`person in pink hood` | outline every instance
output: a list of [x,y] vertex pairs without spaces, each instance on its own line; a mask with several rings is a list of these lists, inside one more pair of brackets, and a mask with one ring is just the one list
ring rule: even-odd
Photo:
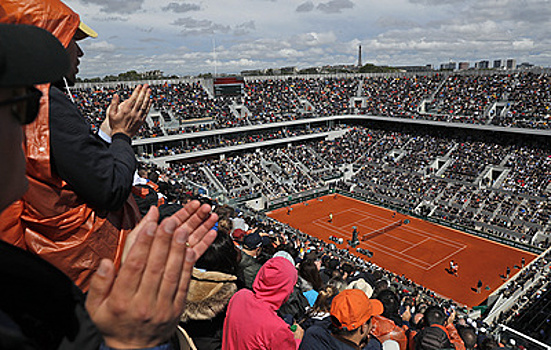
[[288,325],[275,313],[289,297],[297,280],[297,270],[290,261],[282,257],[276,257],[267,261],[259,271],[253,284],[253,290],[242,289],[233,296],[230,300],[224,325],[222,350],[245,349],[297,349],[300,342],[302,331],[300,327],[293,332]]

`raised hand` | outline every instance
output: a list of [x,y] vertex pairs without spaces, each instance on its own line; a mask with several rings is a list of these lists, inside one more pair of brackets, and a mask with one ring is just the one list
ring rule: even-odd
[[104,259],[92,279],[86,305],[92,319],[102,334],[106,345],[113,348],[124,349],[152,347],[167,341],[175,331],[181,314],[184,310],[186,298],[193,267],[198,258],[203,254],[216,237],[216,232],[211,229],[218,219],[217,214],[211,214],[209,205],[202,205],[197,201],[193,201],[157,226],[158,210],[153,206],[134,231],[136,238],[117,276],[112,261]]
[[138,85],[133,92],[130,98],[122,102],[121,103],[120,98],[116,93],[113,97],[110,105],[107,110],[107,117],[113,135],[117,133],[123,133],[131,137],[135,135],[143,124],[149,112],[151,105],[151,101],[150,97],[151,93],[150,87],[147,84],[143,85]]

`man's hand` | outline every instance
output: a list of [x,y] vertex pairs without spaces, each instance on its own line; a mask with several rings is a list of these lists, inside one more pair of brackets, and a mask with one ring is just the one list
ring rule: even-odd
[[304,330],[299,324],[295,323],[293,324],[297,326],[297,327],[295,331],[293,332],[294,336],[295,339],[302,340],[303,337],[305,332]]
[[103,336],[106,345],[113,348],[124,349],[153,347],[167,341],[174,333],[184,308],[193,265],[215,239],[217,233],[211,229],[218,219],[217,214],[211,214],[209,205],[202,205],[197,201],[193,201],[157,226],[159,211],[153,206],[135,229],[136,239],[116,278],[113,263],[107,259],[102,260],[98,269],[92,279],[86,305],[89,314]]
[[114,95],[110,105],[107,110],[107,118],[113,135],[117,133],[123,133],[132,138],[143,124],[151,106],[151,98],[150,100],[151,91],[148,85],[138,85],[133,92],[131,97],[123,102],[120,101],[120,97],[118,95]]
[[[110,137],[112,136],[112,131],[110,125],[109,119],[108,117],[104,119],[104,120],[100,126],[100,130],[101,130],[107,135]],[[109,106],[107,111],[107,115],[109,115],[109,113],[111,106]]]
[[451,310],[449,317],[448,317],[446,325],[451,324],[453,324],[454,320],[455,320],[456,314],[455,308],[450,308]]
[[412,315],[411,314],[411,309],[409,305],[407,305],[405,310],[402,314],[402,320],[408,322],[410,321]]

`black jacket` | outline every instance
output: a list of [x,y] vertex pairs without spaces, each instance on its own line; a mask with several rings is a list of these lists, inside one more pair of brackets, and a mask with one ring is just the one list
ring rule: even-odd
[[98,349],[102,341],[102,337],[90,318],[84,306],[85,298],[81,292],[66,275],[52,265],[38,257],[4,242],[0,240],[0,309],[0,349]]
[[134,173],[137,165],[130,138],[124,134],[120,133],[113,135],[111,144],[109,144],[93,133],[88,122],[81,114],[76,105],[72,103],[62,91],[55,87],[50,88],[50,109],[49,113],[51,157],[52,168],[84,201],[98,209],[113,211],[121,208],[130,194]]

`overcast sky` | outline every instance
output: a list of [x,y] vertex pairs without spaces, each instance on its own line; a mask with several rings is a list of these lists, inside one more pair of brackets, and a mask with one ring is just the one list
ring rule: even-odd
[[64,0],[68,5],[81,15],[81,19],[99,33],[99,37],[80,42],[85,54],[80,67],[80,77],[94,77],[134,70],[141,72],[160,68],[165,74],[192,75],[209,72],[238,73],[242,70],[294,66],[301,68],[331,64],[356,64],[359,43],[363,48],[363,63],[373,63],[379,65],[411,65],[440,64],[450,60],[474,62],[484,60],[515,58],[517,63],[526,62],[547,67],[551,66],[551,0],[274,0]]

